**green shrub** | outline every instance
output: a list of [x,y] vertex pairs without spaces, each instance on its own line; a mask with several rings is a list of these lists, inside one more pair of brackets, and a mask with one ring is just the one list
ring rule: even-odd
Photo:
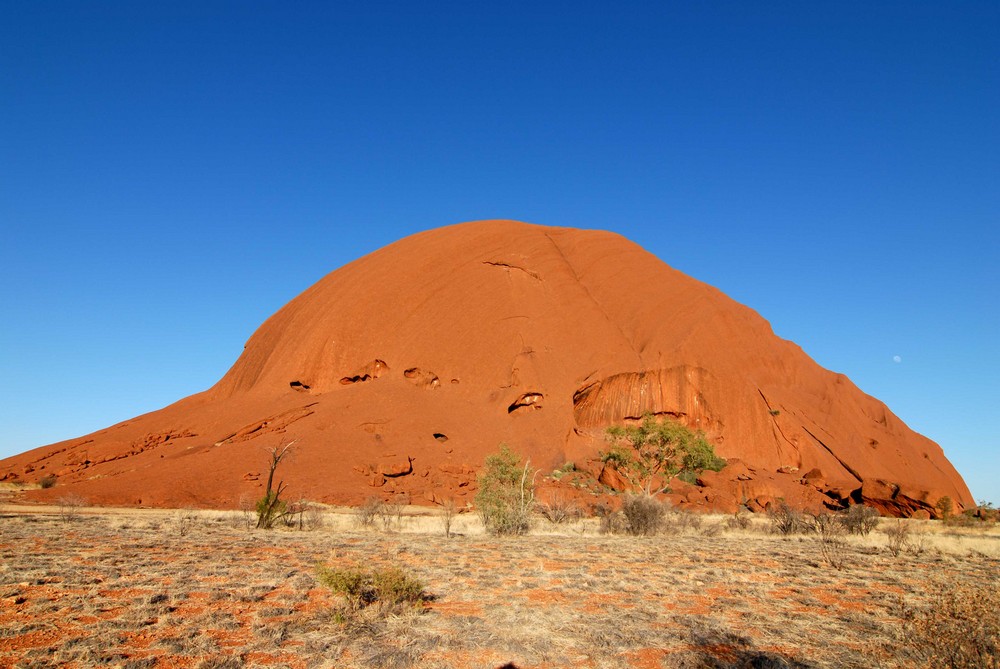
[[691,485],[696,485],[698,474],[697,472],[690,470],[683,470],[675,477],[682,481]]
[[272,529],[276,521],[285,516],[287,509],[285,501],[278,499],[278,491],[273,490],[266,493],[256,504],[256,512],[258,520],[257,527],[261,529]]
[[424,586],[422,582],[410,576],[397,567],[364,569],[353,565],[341,568],[322,566],[317,569],[317,580],[332,591],[343,596],[349,610],[353,612],[372,605],[377,605],[384,610],[393,610],[401,607],[418,605],[425,599]]
[[519,458],[503,443],[498,454],[488,455],[478,479],[479,489],[475,497],[475,505],[485,528],[489,533],[497,535],[521,535],[527,533],[531,525],[531,513],[534,506],[534,472],[527,461],[523,466]]
[[951,516],[954,510],[954,505],[952,499],[948,496],[944,496],[939,499],[935,505],[935,509],[939,512],[942,518],[946,520]]
[[606,438],[611,444],[609,449],[600,453],[602,462],[618,471],[625,479],[649,496],[669,490],[669,480],[680,474],[692,484],[698,474],[705,469],[721,470],[727,461],[715,455],[714,449],[701,432],[695,432],[675,421],[668,419],[659,420],[647,412],[640,425],[614,426],[607,429]]
[[720,471],[726,466],[726,460],[716,455],[713,447],[705,438],[703,433],[698,432],[695,437],[684,449],[681,473],[690,472],[695,475],[705,470]]

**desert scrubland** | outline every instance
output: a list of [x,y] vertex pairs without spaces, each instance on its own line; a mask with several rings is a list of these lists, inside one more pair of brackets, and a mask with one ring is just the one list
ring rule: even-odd
[[[672,515],[665,530],[653,537],[603,534],[596,518],[572,519],[556,524],[539,517],[528,536],[487,536],[474,513],[454,515],[448,537],[439,511],[412,507],[374,517],[366,528],[352,510],[312,510],[291,526],[262,532],[247,512],[87,509],[72,504],[44,509],[6,506],[0,514],[0,666],[5,667],[427,667],[817,667],[997,666],[996,613],[1000,600],[1000,532],[993,523],[950,525],[941,522],[885,519],[868,536],[844,535],[827,542],[816,532],[775,533],[767,517]],[[358,574],[397,574],[420,586],[419,595],[397,604],[381,591],[355,599],[355,607],[318,578],[325,568]],[[941,659],[951,649],[962,655],[950,666]]]

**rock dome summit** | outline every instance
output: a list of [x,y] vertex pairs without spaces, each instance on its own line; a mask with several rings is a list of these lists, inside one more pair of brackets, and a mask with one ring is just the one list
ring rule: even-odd
[[596,458],[606,428],[650,413],[672,417],[704,434],[730,464],[720,472],[706,472],[695,485],[677,483],[672,500],[681,506],[732,511],[742,505],[758,511],[781,499],[809,509],[864,502],[896,515],[934,514],[936,501],[947,495],[958,505],[972,505],[970,491],[937,444],[911,430],[882,403],[860,391],[847,377],[822,368],[793,343],[777,337],[763,317],[711,287],[681,273],[616,233],[484,220],[414,234],[333,271],[275,313],[251,336],[237,362],[212,388],[171,405],[86,436],[43,447],[0,461],[0,480],[31,483],[54,475],[56,487],[28,491],[25,498],[44,502],[71,491],[98,505],[232,507],[261,495],[268,448],[295,440],[294,453],[280,469],[290,496],[337,504],[356,504],[373,495],[406,494],[413,503],[471,502],[483,457],[505,443],[545,474],[569,464],[603,484],[619,485]]

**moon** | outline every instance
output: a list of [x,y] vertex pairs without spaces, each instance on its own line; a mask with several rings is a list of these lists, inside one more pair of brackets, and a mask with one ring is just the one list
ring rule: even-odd
[[892,359],[894,363],[900,363],[902,359],[901,356],[898,355],[894,355]]

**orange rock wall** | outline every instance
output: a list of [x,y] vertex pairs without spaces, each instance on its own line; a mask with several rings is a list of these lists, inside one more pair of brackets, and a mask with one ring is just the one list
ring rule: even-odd
[[[273,315],[252,335],[238,361],[213,388],[166,408],[85,437],[42,448],[0,462],[0,478],[30,480],[54,471],[61,485],[105,504],[232,506],[259,495],[266,448],[295,439],[295,457],[281,469],[291,494],[336,503],[356,503],[373,494],[407,493],[414,501],[471,500],[477,466],[503,441],[547,472],[567,461],[588,462],[603,447],[602,428],[650,412],[674,417],[706,433],[720,455],[748,463],[750,480],[723,472],[677,501],[703,507],[730,508],[784,497],[814,507],[864,501],[900,515],[928,509],[944,494],[962,506],[973,502],[967,487],[936,444],[911,431],[881,403],[859,391],[847,378],[821,368],[796,346],[775,336],[765,319],[716,290],[678,272],[626,239],[608,232],[552,228],[507,221],[483,221],[415,234],[332,272]],[[41,490],[31,494],[42,499],[55,493]]]

